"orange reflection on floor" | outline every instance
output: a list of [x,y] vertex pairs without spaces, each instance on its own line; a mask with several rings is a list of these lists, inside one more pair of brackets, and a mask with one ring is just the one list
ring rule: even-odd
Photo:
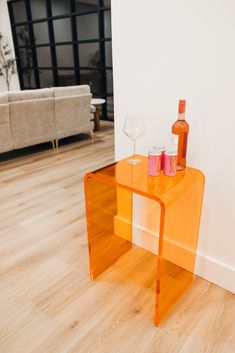
[[160,207],[160,218],[159,229],[157,229],[158,253],[156,257],[156,268],[152,268],[156,273],[155,326],[160,323],[172,309],[176,302],[192,282],[195,262],[199,227],[204,187],[204,176],[200,171],[192,168],[187,168],[173,177],[167,177],[163,175],[159,177],[150,177],[147,172],[147,157],[137,156],[143,160],[141,164],[135,166],[128,164],[126,159],[85,175],[85,192],[89,250],[90,268],[91,278],[94,279],[109,267],[119,258],[130,250],[132,246],[132,195],[137,194],[158,203]]

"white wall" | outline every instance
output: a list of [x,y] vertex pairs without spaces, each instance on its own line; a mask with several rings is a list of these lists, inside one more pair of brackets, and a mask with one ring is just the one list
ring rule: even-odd
[[235,141],[234,137],[235,125],[235,48],[234,44],[235,30],[235,0],[150,0],[143,5],[141,0],[112,0],[112,15],[115,127],[115,142],[116,160],[120,159],[132,153],[131,142],[121,133],[126,112],[143,112],[147,128],[146,134],[137,143],[137,152],[145,155],[152,144],[166,141],[172,125],[177,115],[178,98],[187,98],[187,119],[190,125],[188,152],[188,165],[201,169],[206,177],[206,187],[198,249],[196,273],[221,286],[235,292],[235,213],[234,209],[235,191]]
[[[0,0],[0,31],[3,35],[7,37],[9,41],[9,44],[11,48],[13,56],[15,57],[14,48],[10,23],[7,5],[7,1],[5,0]],[[20,90],[18,75],[19,74],[14,74],[11,81],[10,88],[12,90]],[[7,90],[7,88],[4,81],[2,77],[0,77],[0,92],[3,92]]]

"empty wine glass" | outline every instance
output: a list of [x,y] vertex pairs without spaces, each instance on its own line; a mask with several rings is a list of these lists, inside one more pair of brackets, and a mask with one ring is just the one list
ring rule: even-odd
[[141,114],[128,114],[126,117],[125,122],[123,127],[123,131],[133,142],[133,156],[128,161],[128,163],[135,165],[141,163],[141,159],[136,158],[136,140],[143,136],[144,132],[145,134],[145,129],[143,117]]

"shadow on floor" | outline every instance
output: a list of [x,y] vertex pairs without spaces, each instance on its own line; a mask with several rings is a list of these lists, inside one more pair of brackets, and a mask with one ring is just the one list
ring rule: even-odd
[[[46,143],[39,144],[32,146],[31,146],[24,148],[11,151],[0,154],[0,161],[6,161],[20,157],[25,156],[31,155],[35,153],[41,152],[52,149],[52,145],[51,141]],[[61,139],[59,142],[59,146],[63,146],[69,144],[85,140],[89,140],[91,135],[87,134],[80,134],[78,135],[77,135]]]

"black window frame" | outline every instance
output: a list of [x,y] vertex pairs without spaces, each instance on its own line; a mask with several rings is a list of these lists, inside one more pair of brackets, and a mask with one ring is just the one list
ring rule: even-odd
[[[73,71],[75,78],[75,84],[81,84],[81,71],[87,70],[91,71],[95,70],[98,71],[101,79],[101,89],[96,92],[92,92],[94,97],[104,98],[106,103],[102,105],[102,119],[107,120],[113,120],[113,116],[109,118],[107,111],[107,97],[113,97],[113,92],[107,92],[107,72],[113,69],[112,66],[106,66],[105,53],[105,42],[112,42],[112,37],[105,37],[104,13],[111,10],[111,6],[104,6],[103,0],[97,0],[97,8],[90,10],[86,10],[82,12],[76,10],[76,5],[75,0],[67,0],[70,4],[70,13],[53,16],[52,7],[52,0],[45,0],[46,12],[47,17],[32,19],[31,0],[8,0],[8,5],[14,44],[15,47],[16,59],[21,89],[32,89],[32,87],[26,87],[24,80],[24,69],[31,69],[34,75],[35,88],[41,88],[40,75],[40,70],[52,70],[54,87],[60,85],[58,72],[62,70]],[[96,13],[98,18],[98,38],[83,40],[79,40],[79,35],[77,27],[77,17],[90,14]],[[100,66],[80,66],[79,49],[79,44],[98,43],[100,55]],[[67,18],[70,20],[71,28],[71,41],[59,42],[55,42],[55,35],[53,21]],[[56,46],[71,45],[73,53],[73,57],[74,65],[65,67],[58,66],[56,50]],[[34,31],[34,24],[39,23],[47,23],[48,27],[49,41],[48,43],[37,44],[35,40]],[[49,47],[51,56],[51,66],[38,66],[37,51],[39,47]],[[27,21],[19,22],[15,21],[14,12],[14,3],[20,2],[25,5],[26,11]],[[21,45],[18,41],[17,30],[21,26],[28,26],[30,46]],[[32,56],[32,66],[23,67],[21,60],[20,51],[27,48],[31,50]]]

